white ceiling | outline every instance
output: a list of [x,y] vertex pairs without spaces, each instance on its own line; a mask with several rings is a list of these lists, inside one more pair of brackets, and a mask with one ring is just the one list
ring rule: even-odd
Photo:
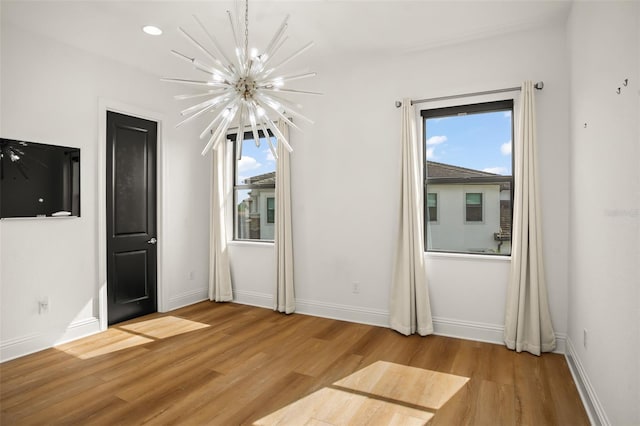
[[[313,0],[283,1],[250,0],[249,43],[263,49],[286,15],[290,14],[288,33],[289,39],[282,51],[291,53],[311,40],[316,44],[304,57],[324,58],[329,56],[359,54],[385,56],[423,50],[435,47],[503,34],[566,20],[571,5],[570,1],[536,1],[514,0],[492,1],[354,1]],[[74,46],[162,76],[175,76],[186,66],[168,52],[173,49],[190,55],[194,50],[176,28],[180,25],[199,40],[205,40],[191,15],[195,14],[224,45],[231,45],[231,34],[225,10],[237,7],[233,1],[54,1],[1,0],[2,25],[9,23]],[[143,34],[140,27],[149,23],[164,29],[163,36],[154,37]]]

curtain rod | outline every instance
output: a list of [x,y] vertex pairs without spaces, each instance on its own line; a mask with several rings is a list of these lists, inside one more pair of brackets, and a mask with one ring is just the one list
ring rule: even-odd
[[[484,95],[500,93],[514,91],[520,91],[522,87],[518,86],[519,87],[513,87],[486,91],[463,94],[445,96],[425,99],[411,100],[411,105],[422,103],[444,100],[456,99],[458,98]],[[543,80],[538,82],[533,85],[538,90],[542,90],[544,86]],[[398,108],[402,106],[402,101],[396,101],[394,105]]]

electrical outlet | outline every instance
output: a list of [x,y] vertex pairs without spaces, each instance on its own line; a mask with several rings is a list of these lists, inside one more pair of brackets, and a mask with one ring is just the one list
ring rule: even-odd
[[356,281],[352,283],[352,290],[353,294],[359,294],[360,292],[360,283]]
[[45,296],[45,297],[39,299],[38,304],[38,313],[41,315],[48,312],[50,307],[49,302],[49,298]]
[[587,339],[588,333],[587,329],[583,329],[583,346],[586,350],[587,346]]

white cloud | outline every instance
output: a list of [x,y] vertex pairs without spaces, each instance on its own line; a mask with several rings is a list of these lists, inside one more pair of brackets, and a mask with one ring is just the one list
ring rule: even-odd
[[434,122],[439,122],[445,120],[447,120],[455,117],[451,116],[444,116],[446,117],[430,118],[428,119],[429,121]]
[[500,149],[502,154],[506,156],[511,155],[512,153],[512,140],[501,145]]
[[238,162],[238,171],[243,172],[257,169],[257,168],[261,167],[261,165],[255,158],[248,156],[244,156],[244,154]]
[[439,135],[437,136],[433,136],[428,139],[427,138],[426,144],[429,145],[437,145],[446,142],[448,138],[446,138],[448,137],[443,135]]
[[504,111],[504,117],[506,118],[510,118],[511,116],[511,111]]
[[426,153],[426,158],[429,159],[433,159],[434,157],[434,147],[430,147],[432,148],[427,148]]
[[506,175],[508,171],[507,170],[505,167],[490,167],[482,170],[483,171],[489,173],[491,173],[501,175]]
[[266,153],[266,160],[271,162],[275,162],[275,158],[271,150],[272,149],[266,149],[266,150],[262,152]]

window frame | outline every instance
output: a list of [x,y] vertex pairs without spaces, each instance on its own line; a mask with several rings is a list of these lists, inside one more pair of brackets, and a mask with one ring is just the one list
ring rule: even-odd
[[[438,106],[433,108],[426,108],[419,111],[422,129],[423,173],[423,238],[425,254],[429,253],[480,256],[485,255],[497,257],[510,257],[510,254],[494,253],[479,253],[471,251],[464,251],[436,250],[428,248],[428,227],[439,223],[427,221],[427,197],[429,184],[462,184],[471,185],[468,179],[443,177],[437,178],[429,178],[427,172],[426,144],[427,138],[426,120],[435,118],[506,111],[511,111],[511,176],[481,177],[474,178],[474,184],[493,183],[510,183],[511,214],[510,221],[513,230],[513,210],[515,182],[515,119],[514,115],[517,103],[517,97],[511,97],[470,103],[457,103],[453,105]],[[482,212],[483,222],[466,222],[466,193],[470,190],[463,190],[464,197],[463,201],[465,210],[462,225],[472,225],[484,223],[485,215],[484,207],[486,198],[483,193]],[[513,239],[513,232],[511,232],[510,244]],[[441,217],[438,212],[438,219]]]
[[[272,189],[275,204],[275,182],[272,184],[241,184],[237,183],[237,170],[238,164],[237,151],[238,147],[237,140],[237,131],[227,134],[227,139],[232,142],[232,187],[233,195],[232,218],[232,241],[235,242],[262,243],[273,244],[275,239],[263,239],[239,238],[238,208],[238,192],[243,190],[262,189]],[[245,131],[243,139],[244,143],[248,142],[255,143],[252,131]],[[264,132],[258,129],[258,137],[261,139],[265,138]],[[274,136],[270,129],[266,131],[269,138],[273,138]],[[275,172],[277,177],[277,166]]]

